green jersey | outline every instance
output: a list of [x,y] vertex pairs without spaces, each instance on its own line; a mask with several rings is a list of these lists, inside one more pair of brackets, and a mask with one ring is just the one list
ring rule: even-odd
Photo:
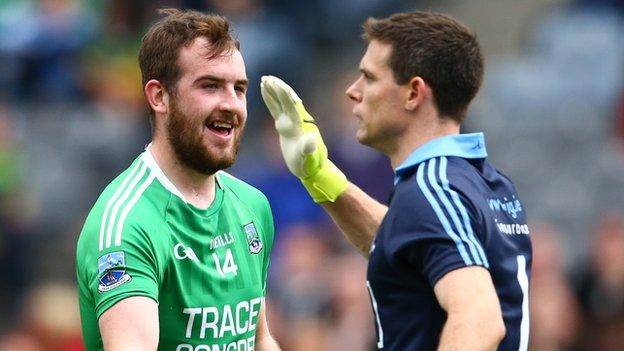
[[274,234],[272,214],[266,197],[258,190],[224,172],[216,172],[216,197],[208,209],[199,209],[184,201],[182,195],[166,177],[154,160],[148,148],[134,163],[105,189],[87,217],[77,245],[77,275],[82,329],[87,350],[104,350],[98,325],[98,318],[118,301],[131,296],[146,296],[158,302],[160,331],[159,350],[189,351],[193,350],[246,351],[253,350],[259,311],[265,294],[267,270]]

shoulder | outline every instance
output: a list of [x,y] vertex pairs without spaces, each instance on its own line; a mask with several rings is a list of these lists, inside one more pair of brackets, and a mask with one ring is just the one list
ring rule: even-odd
[[422,162],[404,175],[396,186],[391,205],[396,209],[397,214],[403,214],[398,217],[408,217],[412,223],[419,223],[424,225],[429,222],[443,222],[455,213],[464,209],[469,212],[477,210],[472,203],[475,198],[481,196],[479,172],[475,168],[468,160],[457,157],[436,157]]
[[121,241],[133,237],[137,239],[146,237],[141,233],[151,232],[164,218],[164,211],[170,197],[158,187],[155,177],[146,165],[138,158],[131,166],[112,181],[103,191],[87,216],[78,241],[78,251],[91,247],[96,248],[100,251],[115,245],[119,245]]

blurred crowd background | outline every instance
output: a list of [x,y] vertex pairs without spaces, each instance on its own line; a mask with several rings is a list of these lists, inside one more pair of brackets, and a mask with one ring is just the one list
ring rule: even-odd
[[534,251],[531,293],[531,350],[624,351],[624,1],[620,0],[488,0],[341,0],[182,0],[174,1],[116,0],[0,0],[0,351],[82,350],[75,281],[75,243],[85,217],[103,187],[142,151],[150,136],[137,61],[141,36],[156,17],[156,8],[171,6],[218,12],[229,18],[240,41],[250,80],[248,127],[237,163],[230,172],[263,190],[273,206],[277,233],[269,280],[269,324],[284,350],[373,350],[375,336],[372,313],[365,287],[366,262],[346,242],[321,209],[310,200],[301,185],[284,167],[270,116],[260,101],[259,76],[274,74],[292,84],[320,125],[333,159],[355,183],[384,203],[392,186],[392,169],[385,158],[355,142],[355,123],[344,90],[357,75],[357,66],[366,46],[359,36],[363,19],[405,10],[431,10],[452,14],[476,31],[486,56],[485,84],[471,107],[464,132],[484,131],[491,161],[515,181],[530,220]]

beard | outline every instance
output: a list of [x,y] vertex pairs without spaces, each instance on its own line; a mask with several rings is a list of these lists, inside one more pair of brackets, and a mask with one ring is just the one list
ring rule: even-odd
[[183,165],[199,173],[207,175],[211,175],[220,170],[228,168],[234,164],[238,152],[243,131],[242,126],[238,134],[236,129],[232,129],[233,137],[233,145],[223,149],[215,147],[211,149],[205,145],[203,141],[204,137],[205,119],[191,118],[183,113],[178,107],[176,99],[172,97],[170,106],[171,108],[169,119],[166,127],[167,131],[168,139],[177,158]]

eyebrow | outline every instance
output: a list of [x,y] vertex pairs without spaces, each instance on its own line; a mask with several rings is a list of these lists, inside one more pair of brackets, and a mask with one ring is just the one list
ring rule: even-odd
[[[220,77],[215,76],[211,75],[202,75],[194,80],[194,83],[201,82],[199,81],[207,80],[216,82],[220,83],[224,83],[227,81],[226,80]],[[247,87],[249,86],[249,82],[246,78],[241,80],[236,80],[235,85],[241,85]]]

